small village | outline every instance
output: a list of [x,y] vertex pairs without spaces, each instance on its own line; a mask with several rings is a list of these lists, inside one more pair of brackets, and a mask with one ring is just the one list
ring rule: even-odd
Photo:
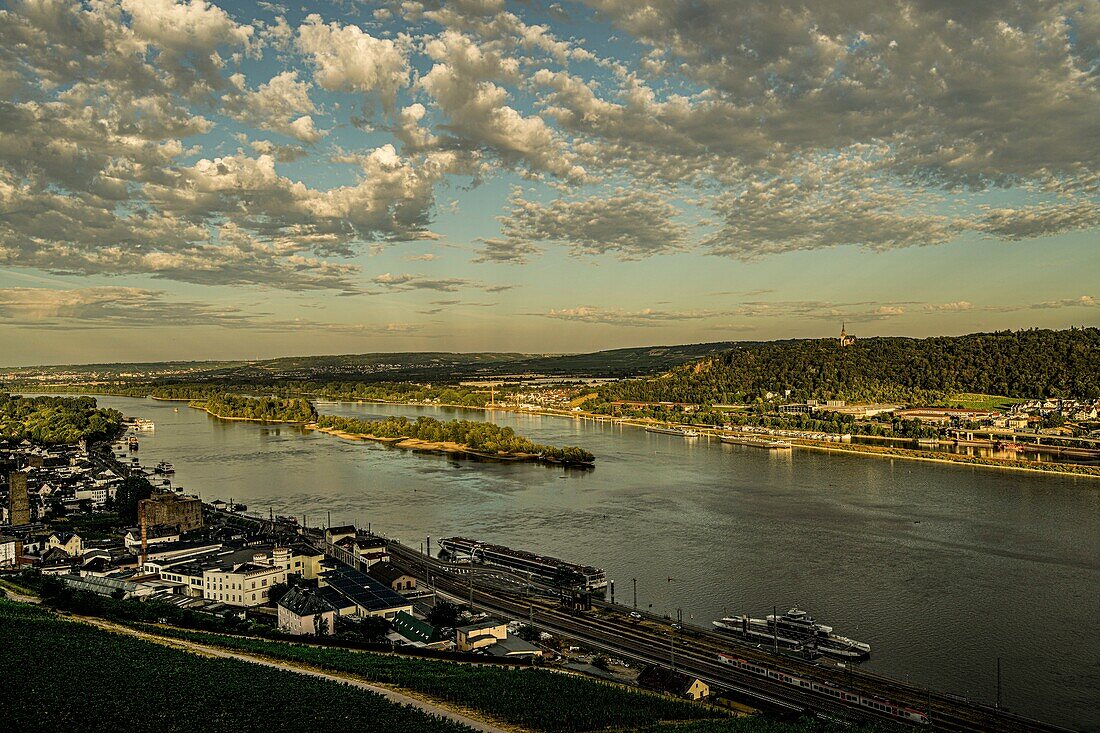
[[174,608],[173,623],[227,631],[242,631],[272,638],[307,637],[330,645],[389,649],[511,665],[549,665],[694,700],[706,698],[710,690],[702,680],[655,666],[638,666],[578,647],[525,623],[492,616],[426,585],[394,563],[389,539],[351,525],[307,528],[288,516],[258,520],[241,505],[218,500],[207,503],[164,486],[137,501],[137,521],[130,527],[111,522],[124,513],[128,482],[145,479],[140,467],[119,463],[85,444],[50,446],[3,440],[0,451],[0,576],[35,586],[43,595],[64,595],[77,613],[97,597],[124,604],[152,604],[163,613]]

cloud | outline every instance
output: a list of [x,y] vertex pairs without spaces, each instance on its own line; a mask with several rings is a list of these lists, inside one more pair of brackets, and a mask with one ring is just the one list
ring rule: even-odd
[[320,87],[332,91],[348,91],[366,94],[377,93],[388,107],[393,107],[398,90],[408,83],[408,64],[404,50],[393,40],[376,38],[353,25],[342,26],[334,22],[326,24],[319,15],[310,14],[298,30],[297,47],[300,52],[308,54],[314,67],[314,77]]
[[551,319],[628,327],[650,327],[685,321],[705,319],[716,315],[711,312],[681,312],[657,310],[648,308],[636,311],[611,310],[590,306],[579,306],[579,307],[551,310],[543,314],[535,314]]
[[[445,292],[456,292],[463,289],[474,289],[489,293],[495,293],[512,289],[513,285],[487,285],[474,280],[462,278],[435,278],[419,274],[405,273],[392,273],[388,272],[376,276],[371,279],[371,283],[388,290],[401,292],[405,291],[422,290]],[[444,301],[449,303],[459,301]]]
[[263,314],[249,313],[232,306],[220,306],[192,301],[168,301],[163,291],[138,288],[105,286],[63,290],[40,288],[14,288],[0,289],[0,313],[6,325],[25,328],[63,330],[163,327],[167,322],[176,327],[217,327],[249,330],[262,332],[317,331],[350,335],[371,336],[412,334],[421,331],[420,325],[394,322],[375,324],[325,322],[302,318],[273,319]]
[[[317,143],[326,133],[315,128],[311,114],[317,111],[309,95],[310,83],[299,81],[297,71],[286,71],[277,75],[253,91],[246,91],[227,97],[224,102],[231,117],[261,129],[279,133],[306,143]],[[243,76],[239,76],[239,83],[244,84]]]
[[1075,298],[1069,298],[1051,301],[1047,301],[1031,305],[1031,309],[1050,309],[1073,308],[1093,308],[1100,307],[1100,298],[1088,295],[1082,295]]
[[478,241],[483,245],[476,250],[478,255],[473,261],[483,263],[487,262],[523,264],[529,261],[531,257],[542,254],[542,249],[528,242],[495,238],[483,238]]
[[92,287],[70,290],[53,290],[41,288],[14,288],[0,289],[0,312],[8,325],[41,328],[98,328],[162,326],[166,323],[187,326],[209,325],[234,327],[248,323],[251,319],[235,308],[185,301],[171,302],[164,301],[162,292],[129,287]]
[[963,300],[940,304],[925,304],[923,308],[927,311],[932,312],[960,312],[972,310],[974,307],[972,303],[968,301]]
[[585,170],[571,162],[572,157],[564,143],[540,116],[523,114],[507,103],[510,95],[507,90],[495,82],[505,79],[513,80],[517,77],[518,63],[484,51],[469,37],[450,30],[426,44],[426,52],[437,62],[418,82],[448,119],[443,128],[457,139],[455,144],[489,151],[507,164],[524,164],[533,170],[582,182],[586,177]]
[[572,200],[559,198],[547,204],[525,199],[519,190],[513,192],[510,211],[500,219],[503,239],[486,240],[479,261],[521,261],[539,251],[531,242],[555,242],[565,244],[577,254],[614,254],[624,260],[680,250],[686,244],[688,228],[675,220],[679,210],[656,194],[618,189],[608,194]]

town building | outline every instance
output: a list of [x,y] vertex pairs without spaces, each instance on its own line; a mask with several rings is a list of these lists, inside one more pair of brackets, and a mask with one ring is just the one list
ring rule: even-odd
[[901,419],[914,419],[924,423],[945,425],[955,422],[991,422],[996,413],[986,410],[962,408],[932,407],[919,407],[895,410],[893,415]]
[[0,568],[17,568],[21,565],[23,549],[21,539],[14,537],[0,536]]
[[435,648],[447,648],[453,646],[453,643],[445,639],[437,628],[405,611],[399,611],[391,623],[396,641],[413,646]]
[[330,635],[334,633],[338,610],[321,595],[316,589],[306,588],[296,586],[287,591],[277,602],[277,610],[278,628],[285,633],[299,635]]
[[50,535],[47,541],[47,547],[60,549],[70,557],[80,557],[83,552],[83,545],[82,538],[77,534],[69,532],[55,532]]
[[14,526],[29,524],[32,518],[31,514],[28,491],[28,474],[21,471],[11,471],[8,476],[8,523]]
[[398,592],[405,591],[411,591],[416,589],[416,578],[400,570],[391,562],[378,562],[370,566],[367,572],[371,577],[388,586],[393,590]]
[[846,324],[842,324],[842,327],[838,341],[840,347],[844,348],[852,345],[857,341],[856,336],[846,333]]
[[642,688],[697,701],[710,695],[709,686],[699,678],[655,665],[648,665],[641,673],[637,679],[637,684]]
[[[146,542],[148,546],[179,542],[181,538],[179,530],[174,527],[159,525],[148,528],[146,534]],[[124,537],[124,546],[136,553],[140,552],[142,537],[140,527],[127,528]]]
[[381,583],[365,573],[343,565],[338,565],[319,574],[318,580],[319,588],[326,599],[341,611],[341,615],[355,615],[361,617],[374,616],[393,620],[401,610],[412,614],[412,602],[398,594],[388,586]]
[[181,496],[173,493],[161,492],[139,502],[139,522],[147,529],[151,527],[162,526],[174,527],[182,533],[201,528],[203,524],[201,499],[195,497]]
[[474,651],[488,647],[508,637],[507,624],[499,620],[490,618],[482,621],[456,628],[456,648],[460,651]]

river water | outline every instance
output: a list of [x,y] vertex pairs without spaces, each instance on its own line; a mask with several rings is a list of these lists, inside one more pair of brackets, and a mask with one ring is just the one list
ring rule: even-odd
[[[634,427],[495,411],[490,419],[544,444],[578,444],[598,456],[594,471],[578,471],[527,464],[495,464],[419,454],[283,427],[220,421],[182,404],[99,396],[100,404],[156,421],[156,432],[142,436],[139,455],[146,466],[167,459],[177,466],[176,483],[208,500],[233,498],[262,513],[308,515],[309,525],[356,523],[418,547],[425,537],[464,535],[604,567],[616,586],[616,600],[632,603],[632,578],[637,578],[638,606],[705,624],[726,614],[758,615],[798,604],[842,634],[872,644],[869,670],[991,703],[996,699],[996,657],[1002,657],[1004,704],[1014,711],[1076,728],[1100,731],[1100,480],[794,450],[784,453],[644,432]],[[482,413],[439,408],[333,403],[318,405],[321,412],[366,418],[395,415],[482,419]]]

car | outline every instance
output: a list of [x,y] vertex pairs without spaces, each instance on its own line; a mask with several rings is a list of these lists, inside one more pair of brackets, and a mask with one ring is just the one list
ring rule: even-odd
[[629,614],[629,617],[633,619],[638,620],[642,619],[642,615],[638,612],[634,611]]

